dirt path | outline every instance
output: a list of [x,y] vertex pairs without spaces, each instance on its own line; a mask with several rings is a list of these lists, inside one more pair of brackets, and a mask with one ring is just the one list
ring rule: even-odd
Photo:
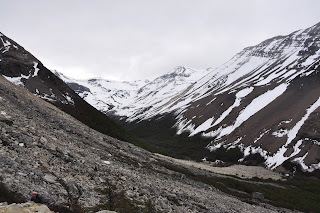
[[234,165],[226,167],[214,167],[206,164],[193,161],[177,159],[159,154],[155,152],[154,156],[159,159],[163,159],[182,166],[188,166],[193,167],[211,172],[226,175],[232,175],[237,176],[241,178],[251,178],[256,177],[264,179],[268,179],[270,178],[274,180],[281,180],[282,178],[281,174],[272,171],[259,166]]

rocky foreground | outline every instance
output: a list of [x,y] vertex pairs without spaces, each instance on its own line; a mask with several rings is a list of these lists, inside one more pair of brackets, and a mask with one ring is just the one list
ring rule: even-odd
[[53,213],[55,212],[51,211],[50,210],[47,206],[43,204],[39,204],[39,205],[33,202],[28,202],[20,204],[16,204],[14,203],[9,205],[6,203],[0,203],[0,213],[37,213]]
[[21,88],[0,77],[0,181],[5,188],[18,195],[26,201],[30,200],[32,191],[36,191],[41,195],[48,206],[66,206],[70,208],[81,208],[89,212],[105,209],[120,211],[128,208],[132,212],[146,208],[158,210],[164,212],[277,212],[276,208],[259,206],[248,204],[227,195],[206,184],[189,179],[180,173],[167,169],[155,158],[153,154],[131,144],[117,140],[91,129],[60,110]]

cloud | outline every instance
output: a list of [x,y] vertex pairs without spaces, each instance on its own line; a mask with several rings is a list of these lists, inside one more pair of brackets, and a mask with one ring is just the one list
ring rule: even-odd
[[37,57],[49,68],[56,69],[70,76],[77,78],[84,78],[98,76],[119,80],[151,79],[167,72],[180,65],[201,69],[218,66],[225,62],[242,49],[259,43],[263,40],[281,34],[288,34],[296,30],[308,27],[320,21],[320,14],[317,10],[320,6],[320,2],[316,0],[306,0],[302,3],[297,0],[244,0],[240,1],[236,0],[219,1],[207,0],[194,1],[188,0],[173,0],[150,1],[146,0],[126,1],[122,0],[116,1],[66,1],[14,0],[10,1],[0,0],[1,5],[0,12],[1,25],[0,31],[15,40]]

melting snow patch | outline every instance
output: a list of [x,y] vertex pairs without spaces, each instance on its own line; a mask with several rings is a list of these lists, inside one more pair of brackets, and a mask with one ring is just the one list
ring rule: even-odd
[[260,134],[261,135],[252,142],[255,143],[261,139],[264,135],[268,134],[270,130],[264,130],[264,132]]
[[274,169],[284,162],[286,160],[294,156],[300,152],[301,151],[297,152],[299,146],[301,145],[302,141],[298,141],[295,146],[296,147],[294,153],[293,153],[288,157],[284,157],[284,153],[288,150],[287,146],[293,141],[301,127],[308,118],[311,113],[319,107],[320,107],[320,97],[317,101],[308,108],[306,114],[302,117],[300,121],[298,121],[294,127],[290,130],[287,132],[288,137],[287,141],[273,156],[268,158],[266,162],[268,167],[272,169]]
[[38,63],[37,62],[33,62],[34,64],[33,68],[34,66],[34,72],[32,76],[33,77],[37,76],[38,75],[38,71],[41,70],[37,67],[38,65]]
[[7,113],[5,111],[1,111],[1,115],[6,115]]
[[242,162],[245,158],[247,156],[251,154],[254,154],[259,153],[261,157],[264,157],[262,158],[267,159],[267,156],[268,152],[264,150],[259,146],[260,147],[254,147],[250,145],[243,150],[244,153],[244,157],[240,159],[239,158],[239,162]]
[[213,101],[217,99],[215,98],[213,99],[205,105],[207,106],[209,105],[213,102],[215,102]]
[[288,130],[282,129],[279,130],[272,133],[272,135],[274,135],[276,137],[282,137],[288,134]]
[[210,128],[212,123],[214,119],[214,117],[208,119],[207,120],[196,128],[189,136],[190,137],[198,133],[206,130]]
[[287,124],[291,122],[292,120],[293,119],[288,119],[290,120],[282,121],[277,125],[280,126],[283,124]]
[[222,127],[217,128],[219,129],[206,133],[202,133],[202,136],[205,137],[215,137],[221,132],[222,128]]
[[233,109],[239,106],[240,106],[241,100],[241,99],[245,97],[252,92],[254,88],[252,87],[248,88],[246,88],[240,91],[236,94],[236,99],[233,105],[229,107],[226,111],[221,114],[221,115],[215,122],[212,126],[214,126],[218,124],[226,118],[230,113]]
[[66,99],[68,103],[70,103],[74,105],[74,101],[73,100],[70,96],[66,95],[63,95],[65,99]]
[[182,120],[182,118],[179,118],[178,122],[173,126],[176,127],[177,127],[177,133],[175,134],[179,135],[182,134],[182,133],[187,131],[192,132],[194,131],[194,124],[191,123],[191,120],[188,121],[187,119]]
[[22,82],[21,81],[22,77],[12,77],[2,76],[4,77],[9,81],[15,84],[16,85],[24,86]]
[[223,147],[221,146],[225,143],[223,142],[217,144],[216,145],[210,146],[207,147],[211,150],[209,151],[213,151],[219,149],[221,147]]
[[320,50],[318,50],[315,54],[308,57],[301,65],[304,66],[308,66],[312,64],[317,60],[315,59],[318,59],[320,55]]
[[[239,138],[230,144],[224,146],[226,149],[227,147],[227,150],[234,148],[236,148],[238,143],[242,140],[242,137]],[[243,148],[243,144],[241,147]],[[239,144],[238,146],[240,146]]]
[[21,147],[24,147],[24,143],[19,143],[20,148]]

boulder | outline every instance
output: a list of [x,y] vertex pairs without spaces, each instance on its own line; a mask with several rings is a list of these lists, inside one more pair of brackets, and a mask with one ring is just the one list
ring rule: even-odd
[[264,201],[265,199],[263,194],[259,192],[253,192],[252,194],[254,199],[261,200],[259,201]]

